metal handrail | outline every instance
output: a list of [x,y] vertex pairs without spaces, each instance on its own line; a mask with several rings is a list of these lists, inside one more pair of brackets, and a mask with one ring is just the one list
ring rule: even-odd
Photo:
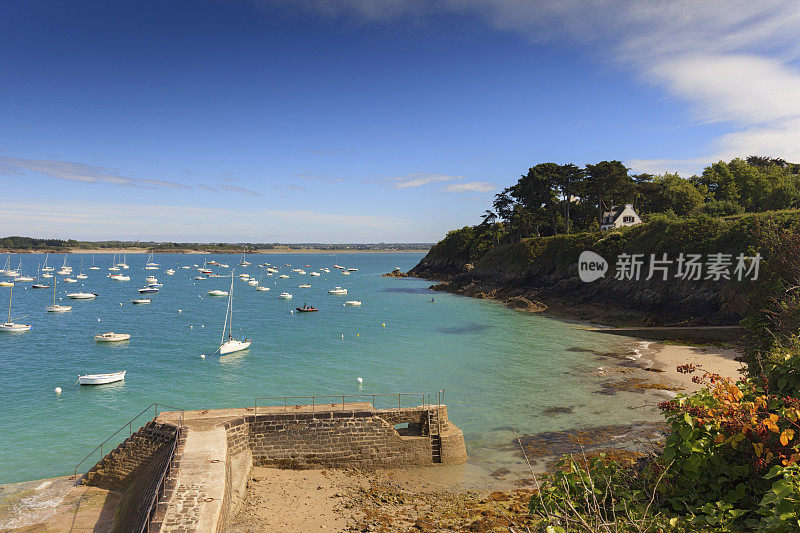
[[154,412],[153,421],[158,417],[158,406],[160,405],[167,408],[180,411],[179,424],[179,428],[183,426],[184,410],[180,409],[164,404],[152,403],[144,409],[105,440],[102,442],[77,464],[74,469],[74,479],[76,486],[79,480],[77,474],[78,468],[97,451],[100,450],[100,455],[101,461],[104,455],[103,452],[103,446],[110,440],[117,436],[125,427],[129,427],[129,439],[132,435],[132,423],[140,417],[151,408],[154,408]]
[[147,531],[149,533],[150,531],[150,524],[155,511],[155,509],[164,491],[167,477],[171,471],[178,443],[180,439],[182,429],[180,426],[176,433],[176,437],[174,442],[165,468],[159,480],[154,493],[147,510],[145,522],[140,529],[140,533]]
[[317,405],[317,399],[341,399],[342,412],[345,410],[346,402],[346,398],[372,398],[372,406],[375,407],[375,401],[376,397],[398,396],[398,408],[401,408],[402,397],[407,396],[422,397],[422,405],[425,405],[424,393],[380,393],[378,394],[360,394],[338,395],[291,396],[257,397],[254,401],[254,414],[257,414],[259,400],[283,400],[284,412],[288,411],[289,404],[288,399],[296,400],[300,399],[311,400],[311,404],[291,404],[292,407],[304,405],[312,407],[312,413],[314,413]]

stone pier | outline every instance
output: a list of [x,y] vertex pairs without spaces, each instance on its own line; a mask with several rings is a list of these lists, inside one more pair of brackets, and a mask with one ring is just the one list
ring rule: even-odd
[[[272,466],[295,469],[316,468],[381,468],[463,463],[467,458],[462,431],[448,420],[446,406],[429,405],[409,408],[375,409],[369,402],[309,406],[267,407],[213,410],[184,412],[181,441],[164,494],[159,503],[150,531],[177,532],[224,532],[228,518],[234,515],[244,495],[252,466]],[[180,412],[163,412],[155,419],[159,427],[178,427]]]

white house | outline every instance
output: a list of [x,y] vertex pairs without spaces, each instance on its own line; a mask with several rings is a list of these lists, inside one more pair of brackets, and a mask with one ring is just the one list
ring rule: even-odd
[[641,219],[638,214],[634,211],[632,204],[626,204],[623,206],[612,206],[611,210],[603,213],[600,229],[603,231],[609,230],[625,226],[632,226],[641,223]]

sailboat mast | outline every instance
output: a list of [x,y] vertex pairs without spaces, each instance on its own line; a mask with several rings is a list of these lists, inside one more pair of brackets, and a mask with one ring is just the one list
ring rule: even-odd
[[229,296],[230,319],[229,322],[229,340],[233,339],[232,338],[232,322],[233,308],[232,304],[233,292],[233,272],[231,275],[231,284]]
[[8,322],[11,323],[12,322],[11,315],[11,306],[13,295],[13,285],[10,290],[9,305],[8,318]]
[[57,279],[57,275],[53,277],[54,281],[53,288],[54,288],[53,295],[53,306],[55,306],[56,292]]

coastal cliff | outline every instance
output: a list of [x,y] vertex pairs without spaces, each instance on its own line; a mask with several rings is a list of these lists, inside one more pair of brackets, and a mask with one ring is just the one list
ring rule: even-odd
[[[615,263],[620,254],[666,255],[672,261],[682,254],[731,254],[734,259],[740,253],[752,256],[761,250],[766,235],[783,230],[795,231],[800,224],[800,216],[795,212],[724,219],[705,217],[674,220],[661,220],[615,231],[528,238],[515,243],[486,243],[487,228],[467,227],[451,232],[440,242],[410,271],[408,275],[440,282],[430,288],[478,298],[489,298],[503,301],[512,308],[613,325],[735,325],[747,312],[747,298],[757,283],[750,279],[686,280],[671,276],[665,281],[657,276],[648,281],[646,264],[639,279],[615,279]],[[609,269],[604,278],[591,282],[582,282],[578,275],[578,257],[583,250],[591,250],[607,260]],[[766,257],[760,268],[769,263]]]

